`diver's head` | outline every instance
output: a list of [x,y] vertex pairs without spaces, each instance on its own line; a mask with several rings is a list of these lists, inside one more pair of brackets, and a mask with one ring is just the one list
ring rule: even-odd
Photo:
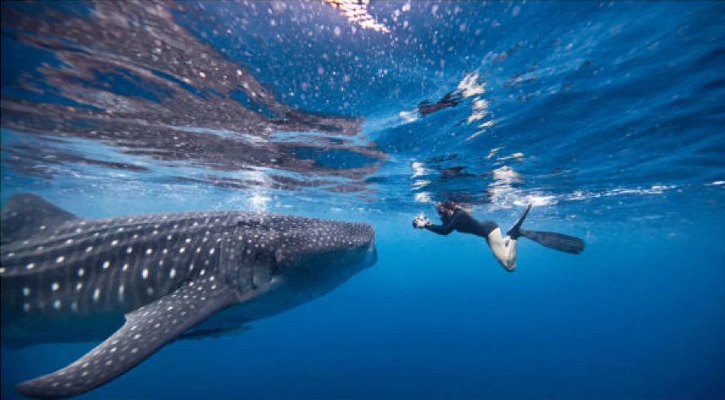
[[453,202],[437,202],[436,205],[438,214],[441,216],[451,216],[455,212],[457,205]]

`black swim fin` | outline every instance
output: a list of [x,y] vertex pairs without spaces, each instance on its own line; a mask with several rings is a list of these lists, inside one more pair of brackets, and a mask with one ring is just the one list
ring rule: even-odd
[[530,203],[521,216],[506,234],[513,239],[517,239],[521,236],[526,237],[538,243],[550,248],[569,253],[578,254],[583,251],[585,244],[583,240],[572,236],[558,233],[541,231],[535,231],[520,229],[523,223],[532,206]]
[[520,235],[530,239],[538,243],[553,249],[574,254],[578,254],[582,252],[585,246],[584,240],[571,236],[559,233],[540,231],[533,231],[520,229],[519,231]]
[[507,231],[507,235],[513,239],[517,239],[521,234],[521,230],[520,228],[524,221],[532,206],[530,203],[515,224]]

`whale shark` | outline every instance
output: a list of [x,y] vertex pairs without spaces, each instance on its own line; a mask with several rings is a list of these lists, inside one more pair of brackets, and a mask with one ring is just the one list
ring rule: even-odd
[[326,294],[377,261],[373,230],[370,225],[277,214],[229,211],[187,212],[95,219],[82,218],[33,194],[17,194],[8,200],[1,213],[0,268],[3,346],[19,347],[42,343],[103,342],[72,363],[54,372],[16,384],[16,390],[24,396],[36,398],[72,397],[90,391],[120,376],[174,340],[239,332],[249,322],[277,314]]

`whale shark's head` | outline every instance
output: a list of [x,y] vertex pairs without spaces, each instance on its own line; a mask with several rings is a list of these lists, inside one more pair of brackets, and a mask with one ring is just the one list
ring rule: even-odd
[[373,227],[367,224],[277,215],[267,215],[256,218],[246,218],[239,223],[234,234],[227,238],[231,241],[224,253],[228,260],[221,265],[241,293],[269,285],[269,296],[264,296],[263,307],[253,312],[254,318],[275,313],[277,309],[286,309],[313,299],[331,291],[359,272],[377,261]]
[[321,220],[308,220],[304,226],[290,229],[280,235],[278,245],[275,251],[276,273],[291,281],[309,285],[313,282],[318,282],[323,285],[331,284],[335,286],[361,270],[375,263],[377,259],[374,237],[374,230],[369,224]]

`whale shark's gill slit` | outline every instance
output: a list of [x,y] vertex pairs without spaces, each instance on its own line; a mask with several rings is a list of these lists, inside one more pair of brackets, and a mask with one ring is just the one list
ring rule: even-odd
[[104,306],[108,309],[121,308],[122,302],[119,301],[119,292],[118,288],[124,284],[121,281],[120,271],[121,269],[117,259],[112,260],[106,259],[101,266],[102,270],[101,273],[104,274],[104,282],[101,286],[104,294]]
[[59,301],[58,306],[56,309],[59,313],[66,312],[70,309],[74,295],[74,287],[76,283],[77,274],[68,273],[75,268],[71,265],[69,265],[66,271],[58,277],[58,283],[59,285],[57,293],[55,293],[56,301]]

